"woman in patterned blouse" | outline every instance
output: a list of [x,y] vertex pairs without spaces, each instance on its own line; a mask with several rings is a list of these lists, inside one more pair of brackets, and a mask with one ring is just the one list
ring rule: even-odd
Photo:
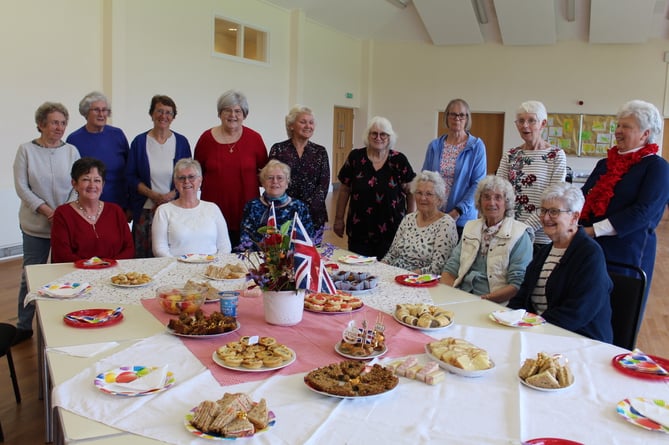
[[447,259],[458,241],[458,235],[454,219],[449,215],[439,210],[446,197],[444,181],[438,173],[430,171],[423,171],[410,183],[410,190],[415,199],[417,211],[407,214],[401,223],[388,253],[382,260],[388,264],[412,271],[419,274],[441,274]]
[[497,172],[497,176],[508,179],[514,188],[516,197],[515,204],[515,218],[530,226],[534,232],[535,249],[551,242],[545,234],[536,210],[540,205],[542,192],[551,185],[565,182],[566,172],[566,157],[563,150],[552,146],[546,141],[542,139],[542,131],[547,125],[547,112],[545,107],[541,102],[535,101],[522,102],[518,108],[515,122],[520,135],[525,143],[508,151],[502,156]]
[[[335,222],[333,228],[336,235],[343,237],[345,228],[348,238],[348,250],[363,255],[381,258],[386,254],[392,242],[398,227],[407,212],[413,211],[415,207],[414,202],[409,190],[409,185],[415,174],[406,156],[395,149],[396,135],[389,120],[382,117],[373,117],[370,122],[363,137],[367,147],[351,150],[338,175],[340,184],[337,201]],[[346,225],[343,219],[348,205]]]
[[288,195],[305,203],[309,208],[312,221],[316,230],[322,229],[328,219],[327,211],[325,203],[330,183],[330,174],[328,154],[324,147],[310,141],[315,128],[315,119],[311,109],[297,104],[289,112],[285,119],[288,140],[272,145],[269,155],[269,159],[277,159],[290,167],[292,174],[291,181],[287,190]]

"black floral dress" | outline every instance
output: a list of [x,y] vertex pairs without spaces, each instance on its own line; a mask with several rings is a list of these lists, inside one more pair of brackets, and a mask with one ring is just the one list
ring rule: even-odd
[[375,170],[371,161],[367,156],[365,148],[352,150],[337,176],[342,184],[349,187],[351,191],[348,206],[346,229],[349,250],[361,254],[382,258],[389,249],[399,225],[407,212],[407,197],[402,187],[411,181],[416,175],[405,155],[395,150],[390,150],[386,162],[379,170]]

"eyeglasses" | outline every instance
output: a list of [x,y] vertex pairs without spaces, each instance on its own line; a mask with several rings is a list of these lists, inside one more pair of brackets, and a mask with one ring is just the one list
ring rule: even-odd
[[531,119],[519,119],[515,120],[516,125],[521,126],[525,125],[526,123],[530,126],[532,126],[536,125],[539,121],[533,118],[529,118]]
[[179,182],[185,182],[187,181],[192,182],[201,176],[197,175],[189,175],[187,176],[179,176],[175,179]]
[[155,113],[159,115],[166,115],[164,116],[170,117],[174,116],[174,115],[173,111],[168,110],[158,109],[159,110],[155,110]]
[[449,112],[448,114],[448,118],[449,117],[456,120],[461,120],[466,118],[468,114],[464,113],[459,113]]
[[539,207],[541,208],[536,209],[536,213],[541,217],[543,217],[547,214],[552,218],[556,218],[562,213],[570,213],[573,211],[569,210],[565,210],[556,208],[552,208],[548,209],[543,207]]
[[418,191],[414,194],[418,197],[432,198],[436,196],[436,194],[432,192],[426,192]]
[[221,111],[221,114],[232,115],[243,115],[243,110],[238,108],[236,109],[227,108],[223,108]]
[[89,110],[98,114],[104,114],[111,113],[111,108],[92,108]]
[[276,181],[280,183],[285,181],[287,177],[283,176],[279,175],[280,176],[267,176],[266,178],[268,182],[272,182],[276,180]]
[[389,138],[389,134],[384,132],[370,132],[369,134],[372,139],[381,138],[379,139],[385,140]]

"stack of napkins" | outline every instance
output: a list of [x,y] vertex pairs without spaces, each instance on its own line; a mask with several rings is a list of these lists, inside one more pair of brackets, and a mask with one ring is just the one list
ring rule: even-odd
[[168,373],[168,365],[163,365],[165,366],[155,368],[150,372],[132,381],[122,383],[117,381],[107,384],[107,389],[120,392],[128,392],[130,391],[140,393],[162,388],[165,384]]
[[642,415],[647,418],[666,427],[669,427],[669,409],[665,406],[661,406],[657,404],[652,400],[639,397],[628,400],[632,408],[633,408]]
[[91,287],[89,283],[85,282],[80,283],[78,282],[55,282],[44,285],[38,292],[40,295],[58,298],[74,298],[88,291]]
[[516,325],[522,321],[526,314],[526,311],[523,309],[518,309],[516,310],[499,310],[492,313],[493,317],[502,323],[512,325]]
[[634,350],[619,360],[619,363],[625,368],[635,371],[649,374],[662,375],[669,375],[669,372],[662,367],[649,356],[638,349],[634,349]]

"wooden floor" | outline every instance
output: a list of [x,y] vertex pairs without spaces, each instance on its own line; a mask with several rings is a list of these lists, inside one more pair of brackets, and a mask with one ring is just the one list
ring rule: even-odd
[[[15,404],[6,358],[0,358],[0,421],[3,427],[6,445],[30,445],[44,443],[44,412],[42,401],[38,399],[38,374],[36,348],[36,342],[34,338],[11,349],[21,389],[22,401],[19,405]],[[664,219],[658,228],[658,251],[653,282],[643,324],[640,333],[637,346],[644,351],[651,354],[669,357],[669,300],[665,300],[665,294],[669,286],[669,220]],[[0,261],[0,318],[2,322],[16,323],[16,304],[21,271],[20,260]],[[328,231],[325,240],[344,247],[343,240]]]

